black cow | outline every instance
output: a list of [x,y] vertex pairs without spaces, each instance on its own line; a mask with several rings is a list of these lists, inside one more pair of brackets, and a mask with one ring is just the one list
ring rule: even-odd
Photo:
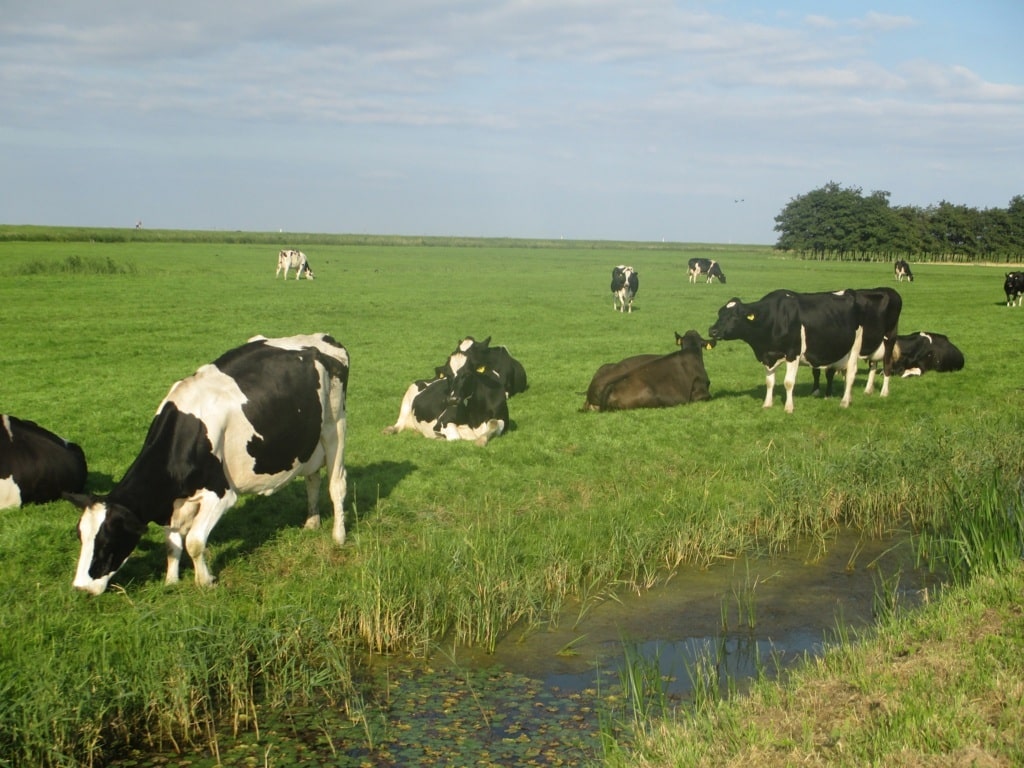
[[612,269],[611,291],[613,295],[613,309],[622,312],[626,311],[631,312],[633,300],[638,290],[639,281],[637,272],[631,266],[619,265]]
[[65,492],[82,492],[87,476],[87,464],[81,447],[45,429],[34,422],[5,414],[0,414],[0,509],[16,507],[26,504],[40,504],[60,499]]
[[624,359],[616,363],[607,363],[600,366],[593,376],[587,391],[585,401],[581,410],[599,410],[602,393],[609,383],[627,374],[636,368],[663,357],[663,354],[642,354]]
[[708,332],[713,340],[745,340],[766,370],[766,395],[763,406],[772,407],[776,367],[784,361],[786,365],[784,383],[786,394],[785,412],[793,412],[793,391],[799,366],[802,362],[814,368],[845,367],[846,385],[841,404],[845,408],[850,404],[855,375],[865,332],[865,321],[854,290],[843,290],[830,293],[802,294],[786,290],[777,290],[750,304],[744,304],[738,297],[731,300],[719,310],[718,319]]
[[726,283],[726,279],[720,265],[717,261],[704,258],[691,258],[688,263],[689,283],[695,283],[699,274],[706,274],[706,283],[710,284],[716,278],[724,284]]
[[528,387],[527,374],[522,364],[511,355],[505,346],[490,346],[491,336],[482,341],[478,341],[468,336],[461,340],[449,357],[447,362],[436,371],[437,375],[453,378],[465,366],[475,370],[490,370],[497,376],[509,398],[525,391]]
[[960,371],[965,363],[963,353],[943,334],[922,331],[916,333],[898,336],[895,345],[893,364],[893,374],[905,377],[920,375],[928,371],[945,372]]
[[682,337],[676,332],[676,344],[680,347],[678,351],[657,357],[653,360],[636,366],[622,375],[606,383],[597,396],[596,410],[604,411],[670,407],[710,399],[710,381],[703,363],[702,349],[714,347],[715,342],[704,340],[696,330],[689,330]]
[[[883,369],[883,381],[880,396],[885,397],[889,395],[889,384],[892,374],[894,347],[898,332],[898,325],[902,307],[902,298],[898,292],[890,288],[881,287],[873,289],[861,289],[856,291],[856,303],[864,330],[859,358],[868,363],[868,375],[864,390],[865,394],[873,394],[877,365],[881,361]],[[831,397],[835,366],[826,366],[826,396]],[[813,394],[819,394],[820,369],[813,369]]]
[[319,526],[320,469],[326,468],[334,518],[333,537],[339,546],[345,541],[343,503],[346,492],[344,455],[349,358],[345,348],[326,334],[271,339],[256,337],[173,385],[157,411],[140,453],[108,496],[68,495],[84,511],[78,526],[82,546],[73,586],[99,595],[136,546],[150,522],[166,527],[168,552],[166,583],[177,582],[183,547],[194,562],[196,583],[210,586],[215,580],[205,562],[205,545],[211,530],[242,493],[271,494],[297,476],[304,476],[307,495],[307,529]]
[[1024,300],[1024,272],[1017,271],[1006,273],[1004,284],[1004,290],[1007,300],[1007,306],[1020,306]]
[[900,259],[895,262],[894,267],[894,275],[897,281],[900,282],[905,278],[913,283],[914,277],[909,264],[907,261]]

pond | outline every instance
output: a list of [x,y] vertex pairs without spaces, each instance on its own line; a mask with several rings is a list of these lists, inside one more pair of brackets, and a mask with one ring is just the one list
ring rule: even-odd
[[[722,562],[707,570],[681,569],[666,583],[641,594],[627,593],[562,615],[557,628],[514,627],[490,655],[476,649],[439,648],[430,661],[389,659],[369,665],[375,681],[357,712],[324,705],[285,713],[261,713],[258,731],[212,737],[212,747],[189,756],[134,753],[110,764],[114,766],[329,766],[494,765],[574,766],[591,764],[601,756],[602,731],[628,742],[630,710],[657,698],[661,706],[685,706],[695,697],[741,691],[758,675],[774,676],[809,655],[820,654],[839,626],[850,635],[871,626],[878,613],[915,606],[927,597],[928,575],[914,570],[909,537],[875,541],[847,531],[826,544],[799,541],[787,554],[768,558],[744,557]],[[638,695],[630,684],[640,676],[654,689]]]

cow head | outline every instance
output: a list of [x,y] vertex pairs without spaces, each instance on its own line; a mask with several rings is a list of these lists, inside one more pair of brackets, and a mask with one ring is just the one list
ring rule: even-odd
[[714,339],[709,340],[702,338],[698,331],[692,329],[681,335],[675,332],[676,344],[683,350],[697,351],[713,349],[717,342]]
[[755,313],[738,298],[733,298],[719,310],[717,321],[709,329],[709,335],[713,341],[740,339],[744,328],[748,327],[757,320]]
[[103,498],[85,494],[64,494],[66,498],[84,511],[78,525],[81,549],[73,586],[97,596],[105,591],[112,576],[120,568],[137,545],[146,529],[146,525],[130,510],[118,504],[110,504]]

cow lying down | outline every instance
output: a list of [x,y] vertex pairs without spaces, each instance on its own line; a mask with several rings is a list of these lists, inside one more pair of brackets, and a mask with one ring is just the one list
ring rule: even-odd
[[452,441],[469,440],[480,446],[486,445],[490,439],[503,433],[509,425],[508,398],[527,389],[526,369],[502,347],[490,347],[490,337],[481,342],[468,336],[460,341],[444,365],[436,367],[434,379],[414,381],[405,392],[396,422],[384,430],[385,435],[408,430],[415,431],[427,437]]
[[18,507],[24,504],[40,504],[60,499],[63,493],[83,491],[87,476],[87,467],[84,454],[80,446],[66,440],[31,421],[0,413],[0,509]]
[[340,546],[345,540],[343,505],[346,489],[344,458],[349,357],[345,348],[326,334],[271,339],[256,337],[174,384],[159,407],[138,456],[107,496],[67,494],[67,498],[84,510],[78,526],[81,545],[74,587],[99,595],[136,546],[151,522],[164,527],[168,547],[166,583],[178,582],[182,549],[187,550],[194,564],[196,583],[210,586],[215,580],[205,562],[206,541],[212,529],[242,494],[270,495],[297,476],[304,476],[307,495],[306,529],[319,526],[320,470],[325,467],[334,516],[333,538]]
[[715,342],[706,340],[695,330],[689,330],[683,335],[675,334],[678,351],[663,355],[639,355],[599,367],[590,384],[583,409],[602,411],[668,407],[710,399],[710,381],[704,366],[702,352],[715,346]]

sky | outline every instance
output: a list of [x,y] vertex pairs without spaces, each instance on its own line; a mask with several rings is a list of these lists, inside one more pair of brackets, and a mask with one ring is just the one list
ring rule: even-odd
[[1005,208],[1024,188],[1024,8],[1022,0],[891,0],[887,3],[720,0],[182,0],[167,4],[118,0],[0,0],[0,223],[222,230],[775,244],[774,218],[794,198],[833,182],[869,192],[887,190],[892,205],[928,206],[944,201],[980,208]]

